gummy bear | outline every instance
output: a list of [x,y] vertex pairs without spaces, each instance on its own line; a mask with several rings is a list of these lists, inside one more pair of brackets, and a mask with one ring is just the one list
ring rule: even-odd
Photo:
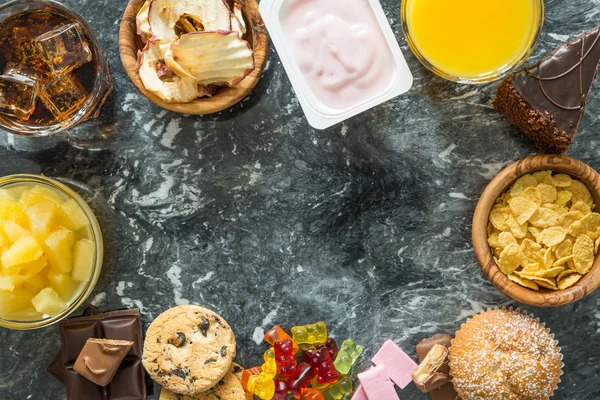
[[332,360],[335,360],[338,354],[338,347],[336,341],[332,338],[328,338],[325,344],[323,345],[317,345],[316,348],[326,347],[328,349],[331,356]]
[[273,399],[274,400],[286,400],[287,394],[289,390],[289,386],[287,381],[275,379],[274,381],[275,385],[275,393]]
[[[275,345],[275,342],[284,340],[288,339],[293,340],[280,326],[275,326],[265,333],[264,337],[265,341],[271,345]],[[294,354],[298,352],[299,348],[297,344],[293,341]]]
[[348,339],[343,342],[337,358],[334,363],[336,370],[342,374],[348,374],[351,368],[361,354],[363,350],[363,346],[356,344],[352,339]]
[[244,390],[249,391],[248,388],[248,381],[249,377],[253,375],[257,375],[261,373],[262,369],[261,367],[254,367],[246,369],[242,370],[241,381],[242,385],[244,389]]
[[302,326],[295,326],[291,328],[292,336],[293,341],[298,344],[308,344],[325,343],[327,340],[327,329],[325,323],[321,322],[317,322],[316,324],[310,324]]
[[305,388],[301,390],[300,400],[324,400],[324,396],[323,395],[319,390],[307,388]]
[[275,355],[274,348],[272,347],[265,351],[263,356],[264,362],[262,366],[262,374],[263,374],[271,379],[275,378],[277,371],[277,367],[275,359]]
[[307,362],[303,362],[297,366],[296,370],[296,374],[289,382],[289,389],[294,395],[296,397],[300,396],[301,390],[308,385],[315,375],[315,373],[311,365]]
[[320,385],[324,385],[332,383],[338,380],[339,374],[335,367],[328,349],[324,347],[313,351],[312,351],[309,357],[311,366],[313,367],[317,376],[317,383]]
[[260,398],[264,400],[268,400],[272,399],[275,393],[275,384],[273,378],[267,377],[263,371],[259,375],[251,375],[248,380],[248,391],[253,393]]
[[294,356],[293,347],[293,342],[289,339],[279,341],[274,344],[275,359],[277,367],[277,375],[281,377],[290,377],[295,375],[296,371],[296,361]]
[[352,385],[352,380],[347,376],[345,376],[337,382],[330,386],[326,390],[326,394],[336,400],[341,400],[346,394],[350,394],[353,388]]

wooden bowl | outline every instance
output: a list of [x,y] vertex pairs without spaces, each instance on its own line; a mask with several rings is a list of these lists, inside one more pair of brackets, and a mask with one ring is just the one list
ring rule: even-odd
[[567,174],[585,184],[590,191],[596,206],[594,211],[598,212],[600,208],[600,175],[590,167],[579,161],[569,157],[553,155],[539,155],[528,157],[509,166],[499,173],[488,185],[482,194],[475,210],[472,227],[472,240],[476,256],[484,273],[494,286],[503,293],[516,301],[538,307],[554,307],[568,304],[583,298],[597,288],[600,284],[600,257],[597,256],[591,270],[574,286],[565,290],[552,291],[541,288],[537,291],[523,287],[511,281],[500,270],[493,257],[492,251],[488,243],[487,229],[489,216],[496,199],[506,191],[516,179],[526,174],[538,171],[550,170],[560,173]]
[[266,63],[268,51],[268,40],[265,25],[260,15],[257,0],[247,0],[239,1],[242,5],[242,12],[245,18],[248,31],[245,38],[251,46],[254,52],[255,69],[238,84],[233,87],[222,88],[219,93],[211,97],[200,98],[188,103],[168,103],[146,90],[138,74],[138,53],[144,46],[137,32],[136,15],[146,0],[130,0],[125,10],[120,27],[119,38],[119,48],[122,64],[129,77],[140,92],[155,104],[168,110],[184,114],[201,115],[219,112],[237,103],[249,94],[259,81]]

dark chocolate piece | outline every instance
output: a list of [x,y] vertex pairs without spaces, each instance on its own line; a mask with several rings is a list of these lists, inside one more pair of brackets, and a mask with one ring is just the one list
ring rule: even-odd
[[[448,349],[451,345],[452,338],[448,335],[444,334],[437,334],[432,337],[424,339],[416,345],[416,351],[419,362],[422,362],[431,349],[437,344],[443,345]],[[429,391],[428,393],[431,400],[454,400],[458,399],[458,396],[454,389],[452,383],[446,383],[440,387]],[[440,373],[447,374],[449,373],[449,367],[447,363],[444,363],[438,370]]]
[[[61,361],[63,369],[62,380],[66,385],[67,400],[115,400],[119,399],[138,400],[145,400],[147,395],[145,380],[145,372],[141,361],[143,340],[142,335],[142,328],[139,309],[118,311],[66,320],[59,324],[62,345],[61,356]],[[134,343],[110,383],[104,387],[95,384],[74,371],[74,364],[83,347],[89,338],[98,338],[124,340]]]
[[563,153],[568,149],[576,133],[600,65],[600,26],[583,34],[573,41],[559,47],[535,65],[522,69],[510,76],[500,84],[492,106],[505,113],[509,120],[525,133],[541,151],[548,153]]
[[134,342],[108,339],[88,339],[74,365],[75,371],[100,386],[105,386],[109,384],[116,373],[119,367],[132,346]]

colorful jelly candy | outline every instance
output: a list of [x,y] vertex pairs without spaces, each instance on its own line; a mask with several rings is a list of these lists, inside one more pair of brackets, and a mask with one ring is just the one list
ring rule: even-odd
[[242,385],[244,389],[244,390],[249,391],[248,388],[248,380],[250,376],[260,374],[262,370],[262,368],[257,366],[258,367],[254,367],[242,370],[241,381]]
[[325,392],[331,397],[336,400],[340,400],[347,394],[352,393],[352,380],[347,376],[345,376],[337,382],[327,388]]
[[310,362],[317,376],[317,382],[319,385],[323,385],[332,383],[338,380],[339,374],[335,367],[332,359],[328,349],[324,347],[323,348],[314,350],[311,355]]
[[274,348],[270,347],[263,355],[264,363],[262,366],[262,374],[271,379],[275,378],[277,371],[277,367],[275,359],[275,355]]
[[327,388],[332,385],[332,383],[320,384],[318,382],[318,378],[316,375],[311,382],[311,386],[312,388],[320,390],[325,390],[323,389]]
[[[266,342],[273,346],[276,342],[288,339],[293,340],[280,326],[275,326],[265,333],[264,338]],[[297,344],[293,343],[294,350],[294,354],[298,352],[299,348]]]
[[265,375],[264,371],[257,375],[251,375],[248,380],[248,391],[253,393],[260,398],[264,400],[268,400],[272,399],[275,393],[275,383],[273,379]]
[[317,322],[316,324],[310,324],[302,326],[295,326],[291,328],[292,335],[292,339],[295,343],[299,344],[317,344],[326,343],[327,339],[327,329],[325,323],[321,322]]
[[272,400],[286,400],[288,391],[289,391],[289,386],[287,381],[275,379],[274,381],[275,387],[275,392],[274,396]]
[[301,391],[300,400],[324,400],[324,397],[320,390],[313,389],[307,388],[303,388]]
[[296,371],[296,361],[294,356],[293,347],[293,342],[289,339],[284,339],[286,340],[279,341],[274,344],[274,350],[275,358],[277,369],[277,375],[285,378],[290,377],[295,375]]
[[337,358],[334,363],[336,370],[342,374],[348,374],[351,368],[361,354],[363,350],[363,346],[356,344],[353,339],[348,339],[343,342]]
[[289,389],[294,395],[296,397],[300,396],[302,389],[308,385],[315,375],[313,368],[308,362],[303,362],[297,366],[296,371],[296,375],[290,379],[289,384]]
[[336,341],[332,338],[328,338],[325,344],[323,345],[317,345],[316,348],[326,347],[329,350],[332,360],[335,360],[338,354],[338,347]]

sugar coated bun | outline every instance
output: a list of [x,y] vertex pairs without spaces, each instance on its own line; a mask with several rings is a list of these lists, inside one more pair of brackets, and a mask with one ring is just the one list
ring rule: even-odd
[[449,355],[450,372],[455,390],[462,400],[537,400],[550,399],[560,380],[562,364],[562,358],[557,343],[549,332],[538,320],[524,313],[510,309],[496,309],[478,314],[464,324],[453,339]]

